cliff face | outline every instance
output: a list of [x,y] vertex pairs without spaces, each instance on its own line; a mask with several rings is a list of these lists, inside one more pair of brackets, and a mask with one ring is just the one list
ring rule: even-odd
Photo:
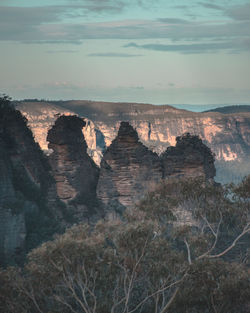
[[0,142],[0,265],[4,265],[10,262],[12,258],[15,260],[17,256],[16,253],[18,249],[24,250],[25,246],[26,228],[25,221],[24,212],[13,213],[13,206],[16,207],[17,198],[15,189],[13,185],[13,177],[12,168],[8,153],[5,152],[5,145],[1,137]]
[[0,105],[0,263],[5,264],[11,261],[14,263],[25,249],[32,245],[30,238],[34,232],[31,228],[31,226],[27,221],[35,211],[39,211],[39,201],[45,198],[51,179],[48,173],[48,164],[39,147],[34,141],[31,131],[27,128],[26,121],[20,113],[9,106],[9,101],[1,98]]
[[[198,135],[206,145],[208,145],[215,154],[216,160],[229,161],[247,159],[250,154],[250,113],[246,112],[230,114],[224,114],[211,112],[203,113],[196,113],[184,110],[176,109],[167,105],[157,106],[148,104],[126,103],[115,103],[84,101],[69,101],[61,102],[59,101],[52,104],[42,102],[40,105],[48,105],[47,110],[51,105],[51,110],[63,112],[74,112],[80,116],[87,118],[93,123],[94,127],[89,128],[89,133],[84,134],[88,146],[91,150],[90,155],[96,155],[94,160],[99,164],[101,152],[104,146],[102,137],[100,146],[97,139],[94,145],[93,140],[93,129],[97,136],[102,134],[104,138],[106,147],[116,138],[121,121],[128,121],[137,130],[140,140],[148,147],[159,153],[164,152],[167,147],[175,145],[175,138],[187,132],[193,135]],[[45,126],[44,121],[46,114],[40,114],[40,119],[37,125],[33,107],[33,103],[19,103],[18,106],[27,117],[38,141],[41,145],[41,140],[35,131],[37,126],[37,133],[41,132]]]
[[99,174],[99,169],[87,153],[87,147],[82,130],[86,126],[86,122],[76,116],[61,116],[56,121],[53,127],[49,130],[47,138],[49,143],[48,147],[53,151],[49,156],[49,160],[52,170],[52,176],[54,177],[56,185],[56,194],[65,206],[66,213],[76,219],[76,221],[81,221],[93,214],[94,208],[89,207],[91,203],[96,197],[96,187]]
[[169,177],[177,177],[175,178],[183,177],[187,178],[202,177],[208,181],[213,179],[216,173],[214,162],[214,158],[210,150],[207,146],[203,144],[201,139],[197,136],[193,136],[188,133],[176,138],[176,146],[167,148],[167,150],[163,153],[161,157],[163,164],[163,174],[164,178]]
[[[69,114],[77,114],[82,117],[87,118],[90,124],[86,129],[84,136],[88,146],[88,152],[99,167],[103,149],[111,144],[117,135],[121,121],[128,121],[137,131],[141,142],[150,149],[160,154],[164,152],[168,146],[175,146],[175,138],[182,135],[187,132],[193,135],[197,135],[202,139],[203,143],[210,147],[215,156],[217,173],[216,180],[223,183],[236,182],[241,181],[244,176],[250,173],[249,159],[250,157],[250,112],[236,112],[231,114],[225,114],[214,112],[198,113],[177,109],[167,105],[156,105],[132,103],[114,103],[91,101],[86,101],[59,101],[50,103],[46,102],[18,102],[17,106],[28,118],[30,127],[34,132],[36,141],[42,146],[40,137],[35,134],[43,133],[43,142],[47,144],[46,140],[47,128],[47,116],[51,110],[60,114],[70,112],[75,112]],[[46,130],[42,131],[45,126]]]
[[100,200],[104,203],[107,212],[111,212],[114,207],[122,210],[123,208],[131,206],[138,200],[157,183],[162,179],[162,169],[160,160],[157,154],[152,152],[140,142],[136,131],[126,122],[122,122],[119,129],[117,136],[104,154],[101,164],[99,182],[98,180],[97,194]]
[[[187,132],[193,135],[199,135],[205,144],[209,146],[214,153],[217,160],[229,161],[245,159],[250,155],[250,114],[244,114],[232,116],[222,116],[218,113],[210,113],[215,116],[206,116],[209,114],[193,113],[194,117],[179,114],[179,116],[164,116],[160,117],[156,115],[151,121],[145,120],[137,120],[129,119],[129,121],[133,127],[137,129],[140,140],[151,149],[155,151],[159,154],[163,152],[167,147],[175,145],[175,138]],[[106,123],[102,121],[95,121],[96,126],[101,130],[105,137],[107,147],[115,137],[119,127],[119,121],[110,122]],[[144,119],[142,115],[140,119]]]
[[224,114],[212,112],[202,113],[196,113],[184,110],[176,109],[167,105],[157,105],[130,103],[114,103],[81,101],[69,101],[57,103],[62,107],[69,108],[80,115],[85,116],[93,121],[97,127],[101,130],[105,137],[107,147],[115,137],[118,131],[120,121],[129,121],[132,126],[137,129],[140,140],[146,145],[158,153],[162,153],[169,146],[175,145],[175,138],[187,132],[193,135],[197,135],[202,139],[205,144],[209,146],[214,153],[217,160],[231,161],[245,159],[249,157],[250,153],[250,112],[243,112],[232,114]]

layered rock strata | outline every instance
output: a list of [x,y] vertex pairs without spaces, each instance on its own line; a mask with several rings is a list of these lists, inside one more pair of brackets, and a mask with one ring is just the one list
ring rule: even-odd
[[65,207],[66,214],[71,216],[77,221],[81,221],[94,213],[93,202],[96,198],[96,188],[99,175],[99,169],[87,153],[87,147],[82,130],[87,123],[77,116],[61,116],[56,121],[53,127],[49,130],[47,138],[49,143],[48,147],[53,151],[48,157],[52,170],[52,176],[54,177],[56,185],[56,193],[59,199]]
[[163,153],[161,157],[163,165],[163,177],[174,177],[178,178],[183,177],[187,178],[202,177],[206,180],[211,180],[215,177],[216,172],[214,164],[214,157],[211,151],[207,146],[203,144],[201,139],[197,136],[193,136],[188,133],[176,138],[176,146],[167,148],[167,150]]
[[176,146],[168,148],[166,152],[160,157],[155,153],[151,151],[139,141],[138,135],[135,129],[127,122],[121,122],[117,136],[104,154],[101,164],[100,173],[97,189],[97,195],[104,205],[108,213],[115,209],[122,210],[128,207],[134,206],[136,202],[142,198],[146,193],[154,188],[157,183],[164,179],[171,177],[201,177],[206,181],[212,181],[215,175],[214,158],[209,148],[202,143],[198,137],[187,134],[177,138]]
[[162,168],[160,160],[157,154],[151,151],[140,142],[137,133],[131,125],[127,122],[121,122],[117,137],[113,141],[104,154],[101,164],[100,173],[97,189],[97,194],[100,200],[104,203],[106,210],[111,211],[114,207],[122,210],[123,208],[132,206],[138,200],[157,183],[159,183],[162,178]]

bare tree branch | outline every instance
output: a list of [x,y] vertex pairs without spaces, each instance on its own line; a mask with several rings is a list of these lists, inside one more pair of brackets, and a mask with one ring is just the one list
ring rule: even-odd
[[223,219],[221,211],[220,213],[219,211],[220,215],[220,219],[216,229],[216,231],[214,231],[211,225],[206,218],[207,217],[203,217],[203,218],[205,221],[207,225],[210,229],[215,238],[213,244],[210,249],[205,252],[205,253],[195,259],[198,259],[196,260],[201,259],[205,257],[211,253],[215,248],[217,244],[219,234],[220,230],[220,227]]
[[223,251],[222,252],[215,255],[209,255],[206,257],[211,258],[216,258],[220,257],[224,255],[232,249],[236,244],[245,234],[250,232],[250,223],[248,223],[244,228],[242,232],[238,235],[231,245]]
[[192,263],[191,256],[190,247],[186,239],[187,238],[184,238],[184,242],[187,248],[188,256],[188,260],[190,266]]
[[178,293],[180,288],[179,287],[177,288],[176,289],[166,305],[165,306],[160,312],[160,313],[164,313],[167,312],[167,311],[172,304],[176,297]]

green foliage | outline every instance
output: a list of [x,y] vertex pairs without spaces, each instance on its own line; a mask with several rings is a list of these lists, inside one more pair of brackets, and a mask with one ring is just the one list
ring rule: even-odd
[[250,290],[248,279],[248,274],[245,267],[240,264],[235,264],[223,262],[222,260],[207,260],[195,263],[191,268],[189,272],[189,279],[185,281],[184,285],[176,300],[171,312],[180,313],[187,313],[192,312],[196,313],[225,312],[236,313],[245,312],[247,304],[249,300]]

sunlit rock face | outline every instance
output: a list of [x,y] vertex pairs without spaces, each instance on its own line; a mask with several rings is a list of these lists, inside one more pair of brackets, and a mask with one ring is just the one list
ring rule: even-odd
[[206,181],[213,180],[216,173],[214,163],[214,159],[213,155],[211,151],[207,146],[203,144],[201,139],[197,136],[193,136],[188,133],[176,138],[176,146],[167,148],[167,150],[163,153],[161,157],[163,164],[163,173],[164,178],[173,177],[179,178],[182,177],[188,178],[203,177]]
[[71,111],[66,109],[62,109],[52,104],[48,104],[44,102],[34,102],[26,102],[20,103],[16,106],[28,120],[28,125],[32,131],[36,142],[38,142],[42,150],[48,150],[47,134],[49,129],[51,128],[58,117],[62,115],[76,115]]
[[162,179],[162,169],[161,162],[157,154],[152,152],[139,141],[138,134],[128,122],[121,122],[117,137],[113,141],[104,154],[101,164],[100,173],[97,189],[97,194],[99,198],[106,207],[106,212],[112,212],[112,208],[121,209],[134,205],[137,200],[138,200],[157,183]]
[[106,145],[104,139],[104,135],[97,129],[95,125],[91,120],[84,118],[84,120],[86,124],[82,131],[87,145],[87,152],[89,155],[98,166],[100,165],[103,153],[104,149],[105,151]]
[[[157,110],[155,117],[150,116],[150,121],[145,121],[143,115],[140,116],[140,120],[129,120],[130,124],[137,130],[140,140],[148,147],[159,154],[165,151],[168,146],[174,146],[176,137],[188,132],[193,135],[198,135],[203,141],[214,153],[217,160],[231,161],[245,159],[250,153],[250,114],[244,116],[236,115],[228,117],[218,113],[195,113],[189,112],[182,115],[180,111],[176,116],[164,114],[159,118]],[[105,123],[101,121],[94,121],[96,126],[101,130],[104,135],[107,147],[116,136],[119,128],[120,121],[114,121],[114,123]],[[215,116],[207,117],[209,114]]]
[[82,220],[87,216],[94,213],[89,211],[91,202],[96,198],[96,187],[99,174],[99,169],[87,153],[87,145],[83,135],[82,129],[86,126],[86,122],[82,119],[76,116],[61,116],[56,121],[53,127],[49,130],[47,139],[49,143],[48,147],[53,151],[49,156],[49,160],[52,170],[52,174],[56,183],[56,192],[59,199],[64,202],[69,213],[78,220]]
[[63,108],[70,108],[79,114],[92,120],[97,128],[103,133],[106,145],[109,146],[116,136],[118,132],[119,126],[121,121],[128,121],[137,131],[141,142],[152,150],[159,154],[165,151],[168,146],[174,146],[176,137],[188,132],[193,135],[198,135],[207,146],[209,146],[215,155],[216,160],[227,161],[240,160],[248,158],[250,154],[250,112],[228,114],[224,114],[212,112],[202,113],[196,113],[184,110],[177,109],[167,105],[157,106],[148,104],[128,103],[115,103],[99,102],[77,101],[70,101],[63,104]]

